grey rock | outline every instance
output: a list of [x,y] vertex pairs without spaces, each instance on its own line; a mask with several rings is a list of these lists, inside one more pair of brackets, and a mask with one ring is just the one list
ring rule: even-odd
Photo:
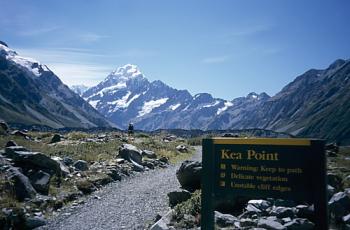
[[240,219],[240,226],[243,227],[257,227],[257,222],[249,218],[242,218],[244,219]]
[[6,122],[2,121],[0,121],[0,134],[4,134],[8,132],[7,131],[9,130],[9,128]]
[[342,221],[346,224],[350,224],[350,214],[347,215],[342,217]]
[[87,171],[89,168],[88,163],[86,161],[82,160],[77,160],[79,161],[76,161],[73,165],[74,168],[79,171]]
[[182,153],[184,153],[188,152],[188,150],[186,146],[184,145],[178,145],[177,147],[176,145],[176,150]]
[[26,133],[23,132],[18,130],[15,130],[10,133],[11,135],[23,137],[27,139],[29,138]]
[[136,147],[130,144],[122,144],[122,145],[119,149],[119,156],[124,159],[132,163],[134,162],[138,165],[142,167],[142,155],[141,150],[140,150]]
[[292,208],[286,207],[275,207],[271,210],[270,215],[271,215],[275,216],[279,218],[284,218],[288,217],[293,218],[295,215],[295,211],[297,211]]
[[271,202],[264,200],[251,200],[247,202],[249,203],[247,204],[249,204],[259,209],[260,210],[264,211],[270,207],[271,207],[272,203],[271,205]]
[[313,219],[314,215],[314,207],[313,205],[309,206],[305,205],[298,205],[297,207],[296,205],[297,212],[298,213],[296,213],[299,218],[302,218]]
[[182,187],[183,188],[191,192],[197,190],[195,189],[200,189],[201,185],[201,176],[202,166],[201,162],[193,161],[189,161],[187,160],[182,163],[180,167],[177,171],[176,174],[178,180]]
[[16,168],[11,166],[11,167],[6,170],[5,173],[6,177],[12,182],[9,185],[11,189],[15,190],[16,197],[19,201],[23,201],[26,198],[34,198],[36,195],[36,191],[31,184],[28,178],[23,174]]
[[342,217],[347,214],[350,209],[350,201],[349,194],[346,192],[339,192],[335,194],[334,194],[328,203],[330,210],[334,215],[336,220],[341,220]]
[[51,159],[52,159],[58,163],[61,171],[61,175],[63,176],[67,176],[70,172],[69,168],[65,165],[63,159],[59,157],[53,156],[55,157],[51,157]]
[[168,226],[170,223],[172,217],[173,211],[171,210],[166,214],[153,225],[151,226],[150,230],[166,230],[175,229],[173,228]]
[[110,176],[113,180],[118,181],[116,180],[120,181],[122,179],[121,174],[120,172],[115,169],[110,169],[107,171],[107,175]]
[[336,190],[333,186],[329,185],[327,185],[327,193],[328,199],[332,197],[336,192]]
[[42,226],[46,225],[46,220],[42,217],[37,216],[33,217],[28,217],[26,220],[26,228],[28,229],[32,229]]
[[315,224],[306,219],[298,218],[294,219],[292,221],[285,224],[283,225],[289,230],[310,230],[314,229],[315,225]]
[[61,169],[59,163],[47,156],[42,153],[38,152],[30,152],[26,151],[26,149],[21,146],[10,146],[12,147],[7,147],[5,150],[5,156],[12,159],[16,165],[26,168],[37,170],[39,169],[49,173],[50,175],[55,174],[59,176],[61,176]]
[[341,176],[338,175],[333,173],[327,173],[327,176],[328,184],[335,188],[335,189],[339,191],[340,190],[342,189],[343,183],[342,185],[342,180]]
[[191,193],[189,191],[183,190],[179,190],[177,191],[173,191],[167,194],[167,195],[169,199],[169,204],[171,208],[172,208],[178,204],[183,202],[191,198]]
[[264,228],[270,230],[286,230],[287,228],[285,227],[280,223],[276,221],[264,219],[259,219],[258,222],[257,227],[262,228]]
[[248,204],[245,209],[249,212],[261,213],[263,211],[253,205],[252,204]]
[[217,211],[216,210],[214,215],[215,217],[215,223],[220,227],[225,227],[234,226],[235,222],[239,221],[238,218],[232,215],[228,214],[224,214]]
[[17,143],[15,141],[11,140],[7,142],[5,146],[6,149],[6,147],[17,146]]
[[142,152],[142,156],[143,156],[153,159],[157,158],[157,156],[154,151],[147,150],[143,150]]
[[45,195],[49,195],[48,194],[50,183],[50,174],[47,173],[40,170],[30,176],[30,180],[32,185],[35,189],[38,192]]
[[73,165],[74,161],[72,158],[66,156],[66,157],[63,158],[63,163],[68,166]]
[[51,140],[50,143],[56,143],[61,141],[61,135],[59,134],[54,134],[54,135]]

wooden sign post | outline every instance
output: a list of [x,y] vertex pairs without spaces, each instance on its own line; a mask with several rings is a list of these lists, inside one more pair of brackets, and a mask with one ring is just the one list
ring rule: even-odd
[[315,229],[322,230],[328,229],[327,201],[326,164],[326,159],[324,149],[324,141],[320,140],[306,139],[291,139],[257,138],[246,139],[234,138],[212,138],[203,140],[203,154],[202,162],[203,166],[202,181],[202,190],[201,229],[206,230],[210,230],[214,229],[214,212],[218,200],[232,200],[236,197],[261,198],[279,198],[291,200],[299,202],[308,202],[314,204],[315,212]]

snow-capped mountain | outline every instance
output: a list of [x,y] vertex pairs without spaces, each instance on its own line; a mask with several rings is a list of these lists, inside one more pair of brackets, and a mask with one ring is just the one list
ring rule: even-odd
[[338,60],[324,70],[310,70],[298,77],[279,92],[275,96],[271,97],[265,93],[257,94],[252,92],[245,97],[236,98],[230,101],[212,97],[209,93],[203,93],[192,96],[187,90],[179,90],[172,88],[160,81],[149,82],[136,66],[128,64],[115,70],[102,82],[86,91],[83,96],[92,106],[120,127],[126,128],[129,122],[134,123],[137,129],[149,130],[173,128],[210,130],[215,129],[236,129],[259,128],[291,133],[295,135],[308,136],[337,140],[350,141],[350,125],[348,121],[350,110],[350,80],[350,61]]
[[161,128],[208,129],[219,115],[224,114],[231,106],[247,103],[257,104],[269,98],[266,94],[259,95],[252,93],[246,97],[237,99],[233,101],[229,101],[217,98],[213,98],[210,94],[203,93],[192,96],[187,90],[179,90],[172,88],[160,81],[149,82],[135,65],[128,64],[118,68],[107,76],[105,80],[83,93],[83,98],[87,101],[100,112],[120,127],[126,128],[129,122],[133,122],[138,129],[151,130]]
[[8,47],[5,42],[0,42],[0,119],[10,123],[18,123],[28,125],[45,125],[53,128],[74,127],[80,127],[84,128],[95,127],[110,127],[111,123],[109,122],[85,101],[66,86],[61,81],[48,67],[31,58],[22,57],[13,50]]
[[84,85],[73,85],[69,87],[72,91],[76,93],[80,96],[89,89],[89,87]]

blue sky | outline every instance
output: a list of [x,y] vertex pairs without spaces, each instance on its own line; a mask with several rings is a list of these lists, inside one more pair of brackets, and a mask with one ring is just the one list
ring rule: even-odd
[[295,0],[252,1],[218,0],[179,0],[175,1],[165,0],[106,0],[96,1],[90,0],[58,1],[38,0],[32,1],[0,0],[1,11],[0,18],[0,39],[6,42],[22,56],[30,56],[46,64],[68,85],[77,84],[95,85],[116,68],[127,63],[136,64],[149,80],[161,80],[174,88],[187,89],[192,93],[207,92],[216,97],[231,99],[248,94],[253,91],[259,93],[265,91],[272,96],[297,76],[311,68],[324,68],[339,58],[348,59],[350,55],[350,14],[350,1],[344,0],[315,1]]

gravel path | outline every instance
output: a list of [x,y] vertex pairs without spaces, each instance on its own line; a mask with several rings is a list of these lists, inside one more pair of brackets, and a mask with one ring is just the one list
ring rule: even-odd
[[[151,222],[157,214],[163,215],[169,210],[168,203],[167,193],[178,189],[180,186],[176,178],[176,170],[180,164],[172,165],[165,169],[160,169],[137,174],[133,177],[116,183],[109,184],[101,190],[94,193],[91,197],[87,198],[85,203],[75,207],[68,207],[63,209],[61,214],[51,220],[49,224],[39,229],[47,229],[54,230],[63,229],[67,230],[117,229],[144,229],[145,224]],[[197,146],[196,153],[191,160],[201,160],[201,148]],[[101,199],[95,199],[97,195]]]

